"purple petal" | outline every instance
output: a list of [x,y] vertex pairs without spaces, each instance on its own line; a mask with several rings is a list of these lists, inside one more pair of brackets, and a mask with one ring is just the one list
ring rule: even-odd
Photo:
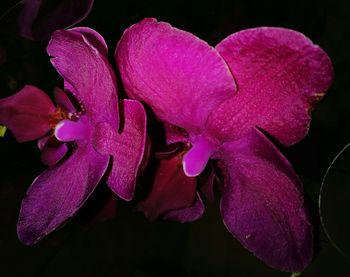
[[97,49],[102,55],[107,57],[108,55],[108,47],[104,39],[99,33],[92,29],[87,27],[74,27],[76,28],[71,28],[70,31],[78,32],[82,34],[89,42],[89,43]]
[[9,128],[16,138],[18,142],[30,141],[38,138],[46,134],[50,129],[50,119],[55,110],[56,109],[48,95],[41,90],[31,85],[27,85],[17,93],[9,97],[0,100],[0,124],[2,124]]
[[205,209],[204,210],[204,205],[201,198],[198,192],[195,201],[193,205],[189,207],[176,210],[173,210],[164,214],[163,218],[166,219],[171,220],[178,221],[182,223],[191,222],[196,220],[200,218],[203,214]]
[[98,154],[89,144],[80,144],[69,159],[62,163],[58,164],[44,172],[35,179],[22,203],[17,229],[20,240],[27,245],[31,245],[35,243],[58,227],[67,220],[74,215],[93,191],[107,168],[109,157]]
[[54,66],[64,79],[66,88],[71,91],[80,103],[85,107],[86,113],[90,118],[96,122],[108,122],[113,128],[118,129],[118,114],[117,91],[115,77],[112,69],[106,57],[99,52],[82,33],[72,30],[65,31],[61,30],[54,33],[50,41],[47,49],[50,56],[52,56],[51,61]]
[[67,28],[80,22],[88,15],[93,5],[94,0],[73,0],[75,1],[67,0],[54,1],[46,0],[23,0],[21,4],[21,11],[18,18],[19,31],[22,36],[28,39],[37,40],[43,40],[48,39],[55,30]]
[[221,153],[224,164],[223,168],[226,173],[225,184],[222,195],[221,210],[224,222],[229,231],[248,249],[270,266],[284,271],[295,272],[301,272],[309,263],[313,254],[313,239],[312,228],[305,208],[301,183],[289,163],[265,136],[256,129],[252,129],[247,136],[237,141],[225,143],[222,147]]
[[189,137],[187,132],[185,130],[174,125],[164,122],[163,121],[165,130],[166,142],[167,144],[171,144],[179,142],[183,142],[185,143],[189,141]]
[[196,178],[192,177],[188,177],[185,175],[181,166],[182,160],[177,156],[176,156],[168,160],[161,160],[155,176],[151,192],[146,199],[139,203],[138,207],[142,211],[148,219],[153,220],[162,214],[174,210],[178,210],[188,208],[192,206],[195,200],[196,194]]
[[107,180],[107,184],[117,195],[125,200],[131,200],[133,196],[136,183],[136,178],[145,152],[146,132],[146,115],[143,107],[138,101],[132,100],[123,100],[121,103],[121,122],[122,128],[119,134],[115,132],[108,124],[100,124],[95,128],[94,141],[94,146],[100,153],[113,156],[112,168]]
[[214,112],[208,121],[210,132],[225,141],[243,137],[253,127],[258,126],[277,138],[282,144],[289,145],[295,143],[306,135],[310,121],[310,112],[313,107],[324,94],[331,84],[333,77],[331,61],[325,52],[300,33],[287,29],[264,27],[246,30],[233,34],[218,44],[216,48],[230,67],[239,88],[238,93],[228,101],[224,103]]
[[39,139],[38,138],[37,145],[37,146],[39,150],[43,150],[46,144],[47,144],[51,137],[49,133],[48,135],[45,136]]
[[76,110],[73,104],[65,92],[61,89],[57,87],[55,87],[54,92],[54,96],[56,104],[61,108],[68,112],[72,112],[76,111]]
[[68,148],[66,144],[61,144],[55,147],[46,145],[42,150],[41,156],[41,160],[43,164],[50,166],[52,166],[56,164],[58,162],[64,157],[68,150]]
[[147,103],[161,120],[194,132],[199,131],[203,126],[209,113],[220,103],[234,94],[236,87],[232,76],[226,64],[217,52],[205,42],[189,33],[172,27],[168,23],[158,22],[154,19],[146,19],[126,30],[116,49],[116,59],[125,88],[129,96]]

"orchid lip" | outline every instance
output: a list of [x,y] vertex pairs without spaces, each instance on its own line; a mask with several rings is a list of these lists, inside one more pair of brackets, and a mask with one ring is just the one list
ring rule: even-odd
[[183,160],[183,167],[185,174],[189,177],[194,177],[199,175],[205,168],[207,163],[215,149],[215,146],[206,139],[202,137],[199,137],[193,142],[190,150],[184,155]]
[[90,133],[90,129],[88,123],[82,118],[77,122],[66,119],[62,120],[55,126],[54,133],[55,137],[60,141],[65,142],[69,142],[73,141],[86,139],[88,138]]

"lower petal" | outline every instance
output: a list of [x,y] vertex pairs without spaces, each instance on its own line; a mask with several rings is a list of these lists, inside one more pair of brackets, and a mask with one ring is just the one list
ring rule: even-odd
[[41,155],[41,160],[45,165],[52,166],[56,164],[58,162],[64,157],[68,150],[68,148],[66,144],[64,142],[56,147],[52,147],[47,145],[43,148]]
[[195,201],[192,206],[180,209],[174,210],[171,211],[164,214],[164,219],[172,220],[182,222],[180,223],[190,222],[194,221],[200,218],[203,214],[205,209],[204,206],[203,202],[198,192]]
[[222,195],[221,210],[224,222],[229,231],[248,249],[270,266],[284,271],[295,272],[300,272],[309,264],[313,253],[313,243],[312,226],[309,221],[303,198],[301,183],[288,162],[266,137],[255,128],[248,135],[240,140],[224,144],[222,151],[222,158],[224,162],[225,184]]
[[99,154],[88,144],[80,144],[72,155],[68,160],[60,164],[55,165],[44,172],[35,179],[22,202],[17,229],[19,238],[24,244],[31,245],[35,243],[58,227],[74,215],[93,191],[107,169],[109,158]]
[[162,214],[175,210],[180,210],[188,208],[192,206],[195,200],[196,194],[196,178],[192,177],[188,177],[185,175],[181,165],[181,158],[175,156],[174,158],[161,160],[159,167],[156,172],[152,188],[150,193],[146,199],[139,203],[139,209],[144,212],[145,216],[150,220],[154,220]]

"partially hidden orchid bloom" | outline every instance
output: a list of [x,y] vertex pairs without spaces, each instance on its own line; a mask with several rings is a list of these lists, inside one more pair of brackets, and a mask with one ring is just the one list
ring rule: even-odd
[[46,0],[22,0],[19,4],[19,10],[18,21],[19,33],[25,38],[33,40],[42,40],[49,39],[52,33],[56,30],[70,27],[82,21],[91,11],[94,0],[62,0],[58,1]]
[[64,80],[65,91],[56,88],[55,95],[56,106],[43,91],[29,84],[15,95],[0,100],[0,123],[9,128],[19,142],[38,139],[38,146],[42,151],[41,159],[49,168],[35,179],[22,202],[18,224],[18,236],[23,243],[30,245],[35,243],[74,215],[84,203],[104,175],[109,186],[117,195],[126,200],[130,200],[133,196],[136,176],[144,153],[146,122],[145,112],[141,104],[134,100],[123,100],[118,104],[121,112],[119,121],[116,79],[107,58],[107,47],[102,37],[92,29],[81,27],[65,31],[61,30],[54,33],[48,46],[48,53],[54,66]]
[[161,161],[160,170],[156,175],[154,187],[148,199],[141,203],[141,207],[150,218],[159,215],[183,222],[193,220],[201,216],[204,209],[199,193],[190,179],[202,173],[211,158],[223,177],[223,184],[220,208],[224,224],[231,233],[245,247],[270,266],[285,271],[302,271],[309,263],[313,254],[313,238],[312,227],[304,202],[302,185],[290,164],[265,134],[272,136],[285,146],[294,144],[306,135],[310,121],[310,111],[329,87],[333,79],[332,65],[326,53],[303,35],[295,31],[281,28],[265,27],[244,30],[229,36],[214,48],[190,33],[174,28],[169,24],[151,19],[146,19],[126,30],[117,47],[115,56],[128,97],[142,101],[149,105],[160,121],[164,122],[168,143],[183,142],[183,149],[176,155]]

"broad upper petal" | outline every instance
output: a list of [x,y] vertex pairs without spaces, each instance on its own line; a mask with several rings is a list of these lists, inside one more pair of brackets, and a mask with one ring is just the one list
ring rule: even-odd
[[209,132],[219,137],[223,140],[237,139],[243,136],[253,127],[257,126],[265,130],[286,145],[293,144],[305,136],[309,127],[311,110],[324,94],[331,84],[333,77],[331,61],[325,52],[302,34],[291,30],[280,28],[263,27],[245,30],[231,35],[216,46],[217,50],[227,62],[239,88],[237,94],[228,101],[222,104],[212,115],[208,122]]
[[287,160],[259,130],[252,129],[245,137],[237,141],[225,143],[221,150],[225,180],[221,202],[221,211],[224,223],[229,231],[248,249],[270,266],[284,271],[295,272],[301,272],[309,263],[313,254],[313,239],[312,228],[305,208],[301,183]]
[[63,223],[74,215],[93,191],[105,172],[107,168],[109,157],[98,154],[91,145],[81,143],[73,153],[67,160],[52,167],[44,172],[35,179],[22,202],[17,229],[19,238],[24,244],[31,245],[35,243],[58,227]]
[[120,102],[121,119],[120,124],[120,130],[113,129],[110,125],[103,123],[96,126],[94,136],[94,147],[101,153],[107,155],[112,155],[112,167],[107,180],[107,184],[117,195],[125,200],[131,200],[134,194],[137,174],[145,153],[146,133],[146,113],[141,103],[135,100],[124,100]]
[[192,132],[200,132],[209,113],[220,103],[234,94],[236,87],[232,76],[226,64],[216,50],[200,39],[189,33],[175,28],[164,22],[158,22],[154,19],[147,18],[126,30],[116,49],[115,57],[118,65],[125,88],[129,97],[137,99],[147,103],[161,120],[183,128]]
[[56,109],[53,103],[47,94],[38,88],[27,84],[24,88],[17,93],[9,97],[0,100],[0,123],[6,126],[15,136],[17,141],[20,142],[28,141],[37,139],[46,134],[50,129],[50,118]]
[[77,31],[73,30],[60,30],[55,32],[52,36],[47,49],[48,53],[51,57],[51,62],[63,78],[65,82],[65,88],[71,91],[80,103],[85,107],[86,113],[95,122],[107,122],[116,129],[118,128],[118,113],[117,90],[115,76],[106,56],[99,50],[103,45],[100,41],[101,37],[98,33],[94,35],[95,40],[91,38],[95,32],[89,28],[89,36],[85,37],[84,32]]

